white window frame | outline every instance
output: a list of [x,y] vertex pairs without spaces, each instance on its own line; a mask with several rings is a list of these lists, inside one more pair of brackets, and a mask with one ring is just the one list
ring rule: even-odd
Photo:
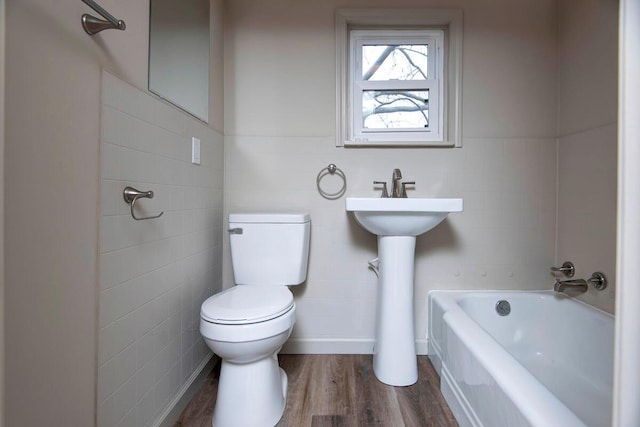
[[[462,72],[462,11],[454,9],[407,9],[403,10],[385,9],[341,9],[336,12],[335,31],[336,29],[336,147],[415,146],[461,147],[461,94]],[[351,102],[353,84],[350,64],[351,58],[350,31],[356,29],[377,29],[401,30],[418,29],[440,29],[444,34],[441,51],[443,68],[439,110],[442,136],[433,140],[401,138],[402,132],[395,132],[383,140],[360,139],[356,141],[354,121],[352,112],[356,111]],[[358,116],[361,122],[361,107]],[[430,99],[430,115],[432,104]]]
[[[350,96],[348,103],[350,107],[350,140],[365,143],[371,141],[382,142],[413,141],[411,142],[443,141],[443,121],[439,118],[443,117],[443,104],[440,100],[444,93],[443,79],[444,67],[443,52],[444,30],[394,30],[374,29],[372,30],[350,30],[350,78],[349,82]],[[363,127],[362,106],[362,100],[364,92],[369,90],[418,90],[429,91],[429,126],[424,128],[368,129]],[[376,44],[381,45],[397,45],[406,44],[427,45],[429,54],[427,75],[428,79],[422,80],[363,80],[362,59],[363,46]]]

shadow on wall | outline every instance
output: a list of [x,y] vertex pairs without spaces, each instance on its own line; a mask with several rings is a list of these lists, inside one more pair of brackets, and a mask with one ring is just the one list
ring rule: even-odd
[[354,217],[352,213],[347,213],[347,215],[349,224],[348,228],[349,232],[349,241],[350,245],[355,247],[362,248],[367,248],[372,249],[373,253],[377,253],[377,236],[363,229],[363,227],[358,224]]
[[[460,241],[456,232],[447,218],[433,229],[419,236],[416,241],[416,257],[427,255],[432,252],[441,252],[455,249],[459,247]],[[348,215],[350,244],[355,247],[371,249],[372,253],[377,253],[377,236],[363,229],[357,222],[352,214]]]
[[445,251],[447,252],[455,250],[459,248],[461,242],[458,234],[450,222],[448,218],[447,218],[432,230],[417,239],[416,246],[416,260],[419,257],[427,256],[432,253]]

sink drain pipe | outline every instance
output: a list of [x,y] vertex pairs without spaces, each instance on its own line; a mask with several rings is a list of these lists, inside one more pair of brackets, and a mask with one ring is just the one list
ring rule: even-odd
[[368,261],[369,268],[373,270],[377,277],[379,277],[379,269],[378,271],[379,265],[379,258],[377,257]]

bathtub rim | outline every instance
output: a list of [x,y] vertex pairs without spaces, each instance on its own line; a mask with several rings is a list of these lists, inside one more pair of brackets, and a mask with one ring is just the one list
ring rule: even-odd
[[[455,382],[449,368],[443,361],[443,353],[439,343],[433,338],[434,298],[442,309],[442,324],[448,326],[458,337],[506,395],[526,420],[532,425],[545,425],[544,414],[546,409],[553,409],[555,414],[562,419],[563,425],[585,426],[584,422],[539,381],[531,372],[522,365],[486,331],[469,316],[458,303],[461,295],[504,295],[507,299],[509,294],[525,294],[557,296],[555,292],[546,290],[431,290],[427,295],[429,314],[428,339],[429,357],[441,378],[441,389],[445,397],[453,395],[456,401],[447,400],[455,413],[466,416],[467,425],[477,426],[481,424],[477,415]],[[563,299],[570,300],[614,320],[615,316],[575,298],[562,295]],[[533,402],[531,396],[538,396]]]
[[521,294],[539,294],[557,297],[561,298],[563,300],[568,300],[605,315],[614,319],[615,319],[615,314],[610,313],[600,308],[594,306],[576,297],[570,296],[563,293],[559,293],[549,289],[523,290],[522,289],[516,290],[503,289],[495,290],[489,290],[485,289],[481,290],[463,289],[453,289],[451,290],[431,290],[427,292],[427,302],[429,302],[432,294],[492,294],[506,293]]

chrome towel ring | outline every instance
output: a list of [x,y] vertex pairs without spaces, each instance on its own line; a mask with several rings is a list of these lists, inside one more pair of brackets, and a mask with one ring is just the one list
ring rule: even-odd
[[158,218],[162,216],[164,212],[160,212],[158,215],[145,217],[136,217],[134,210],[136,201],[141,198],[148,198],[150,199],[154,197],[153,191],[142,192],[132,187],[126,186],[123,192],[123,197],[126,203],[130,205],[130,209],[131,215],[135,220],[142,220],[153,219]]
[[[334,164],[329,164],[328,166],[320,170],[320,172],[318,173],[316,181],[318,190],[322,197],[330,200],[334,200],[340,198],[346,191],[347,184],[346,179],[345,173]],[[321,184],[321,180],[328,175],[337,175],[342,179],[343,183],[342,187],[338,191],[334,193],[330,193],[322,189]]]

